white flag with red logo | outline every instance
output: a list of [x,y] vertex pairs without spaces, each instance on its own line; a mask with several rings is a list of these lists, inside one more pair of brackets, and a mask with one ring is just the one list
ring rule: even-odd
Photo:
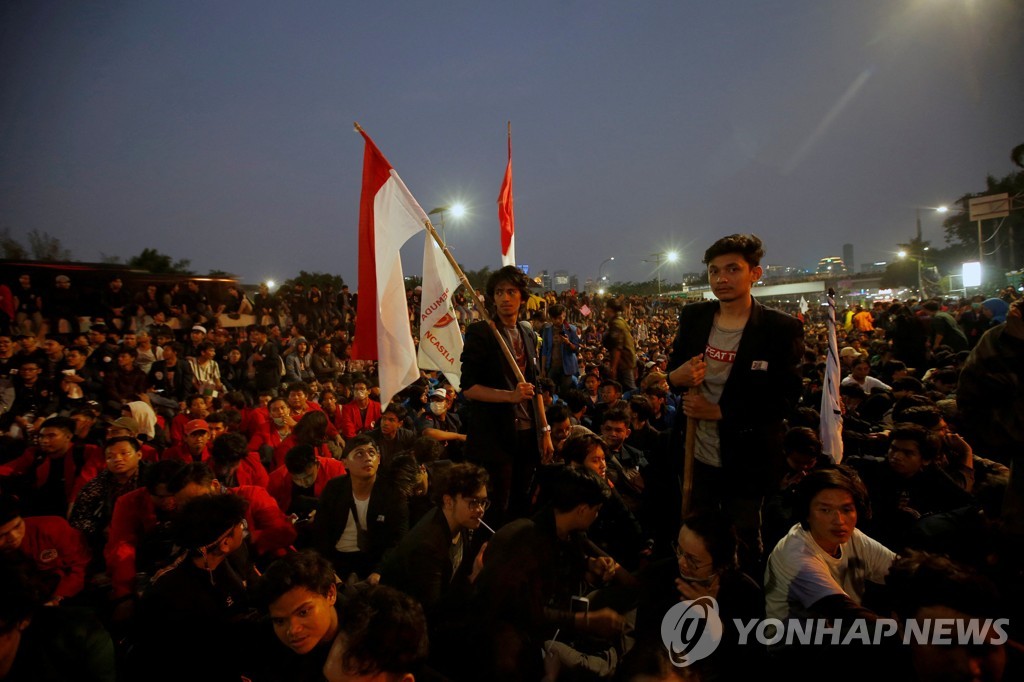
[[834,290],[828,289],[828,351],[820,409],[820,437],[822,444],[822,452],[827,455],[837,464],[841,464],[844,453],[842,436],[843,419],[840,401],[840,380],[841,376],[836,327],[836,307]]
[[359,282],[356,330],[352,351],[353,359],[378,360],[381,404],[387,405],[395,394],[420,378],[409,318],[400,253],[401,246],[418,232],[425,230],[427,216],[394,170],[366,133],[359,129],[365,140],[363,175],[359,223]]
[[461,361],[463,340],[452,302],[453,295],[460,283],[458,276],[434,239],[427,233],[423,259],[423,275],[421,299],[420,328],[418,359],[420,368],[442,371],[454,388],[460,391]]

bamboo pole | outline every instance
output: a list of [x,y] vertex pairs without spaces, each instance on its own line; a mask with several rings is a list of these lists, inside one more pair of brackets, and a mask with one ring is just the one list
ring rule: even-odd
[[[470,283],[467,277],[450,252],[447,246],[443,243],[431,222],[428,219],[424,221],[425,227],[448,261],[464,286],[471,292],[479,308],[482,317],[488,325],[517,381],[523,384],[526,380],[504,338],[497,328],[486,307],[486,303]],[[535,391],[534,400],[536,416],[539,427],[538,434],[550,433],[543,404],[543,397],[539,391]],[[550,453],[546,453],[541,446],[542,459],[546,464],[550,459]]]
[[[693,477],[693,469],[694,465],[696,432],[698,420],[692,417],[687,417],[687,422],[685,439],[684,468],[682,491],[682,514],[685,519],[692,509]],[[689,389],[688,393],[692,395],[699,392],[699,386],[694,386]],[[697,358],[691,358],[690,363],[696,363]]]

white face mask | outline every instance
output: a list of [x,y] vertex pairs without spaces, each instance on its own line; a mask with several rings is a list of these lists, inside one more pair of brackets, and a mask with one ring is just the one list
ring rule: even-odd
[[445,413],[447,409],[446,403],[442,401],[431,401],[429,405],[430,411],[435,415],[439,416]]
[[284,417],[273,417],[273,422],[278,426],[285,426],[286,422]]
[[368,394],[367,390],[357,390],[352,394],[356,400],[363,400],[367,398]]

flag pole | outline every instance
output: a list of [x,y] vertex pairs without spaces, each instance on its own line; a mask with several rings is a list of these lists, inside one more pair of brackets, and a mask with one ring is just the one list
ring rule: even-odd
[[[527,382],[525,378],[502,335],[501,335],[486,308],[485,301],[479,308],[481,316],[490,328],[509,366],[512,370],[517,381],[521,383]],[[446,258],[463,285],[471,292],[476,302],[481,304],[481,297],[471,284],[467,277],[442,240],[429,219],[424,221],[425,227]],[[538,390],[534,396],[537,418],[542,433],[550,433],[543,404],[543,396]],[[542,450],[542,458],[547,459]]]
[[[682,491],[682,514],[684,518],[689,514],[692,508],[693,476],[697,419],[692,417],[687,417],[687,421],[685,437],[684,464]],[[701,390],[695,386],[689,389],[689,393],[696,394]],[[698,358],[694,357],[690,362],[695,364]]]
[[[463,285],[472,293],[476,302],[480,302],[481,298],[469,281],[467,277],[450,252],[447,246],[443,242],[429,219],[425,219],[424,224],[427,231],[441,250],[444,255]],[[518,382],[525,384],[526,380],[515,359],[486,309],[486,303],[479,308],[482,317],[488,324]],[[538,422],[541,428],[541,433],[550,433],[543,404],[543,397],[540,392],[536,392],[534,398]],[[542,447],[541,452],[543,462],[547,464],[551,456],[544,452]],[[364,133],[363,129],[357,122],[353,122],[355,132]],[[509,120],[508,127],[510,133],[511,125]]]

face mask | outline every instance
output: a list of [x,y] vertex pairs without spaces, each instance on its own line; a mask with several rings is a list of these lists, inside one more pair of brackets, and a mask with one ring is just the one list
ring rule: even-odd
[[435,415],[439,416],[445,413],[447,408],[446,403],[439,401],[432,401],[429,405],[431,412]]
[[285,426],[286,422],[284,417],[273,417],[273,422],[278,426]]
[[353,393],[355,399],[359,400],[363,400],[368,396],[368,392],[364,390],[358,390]]

